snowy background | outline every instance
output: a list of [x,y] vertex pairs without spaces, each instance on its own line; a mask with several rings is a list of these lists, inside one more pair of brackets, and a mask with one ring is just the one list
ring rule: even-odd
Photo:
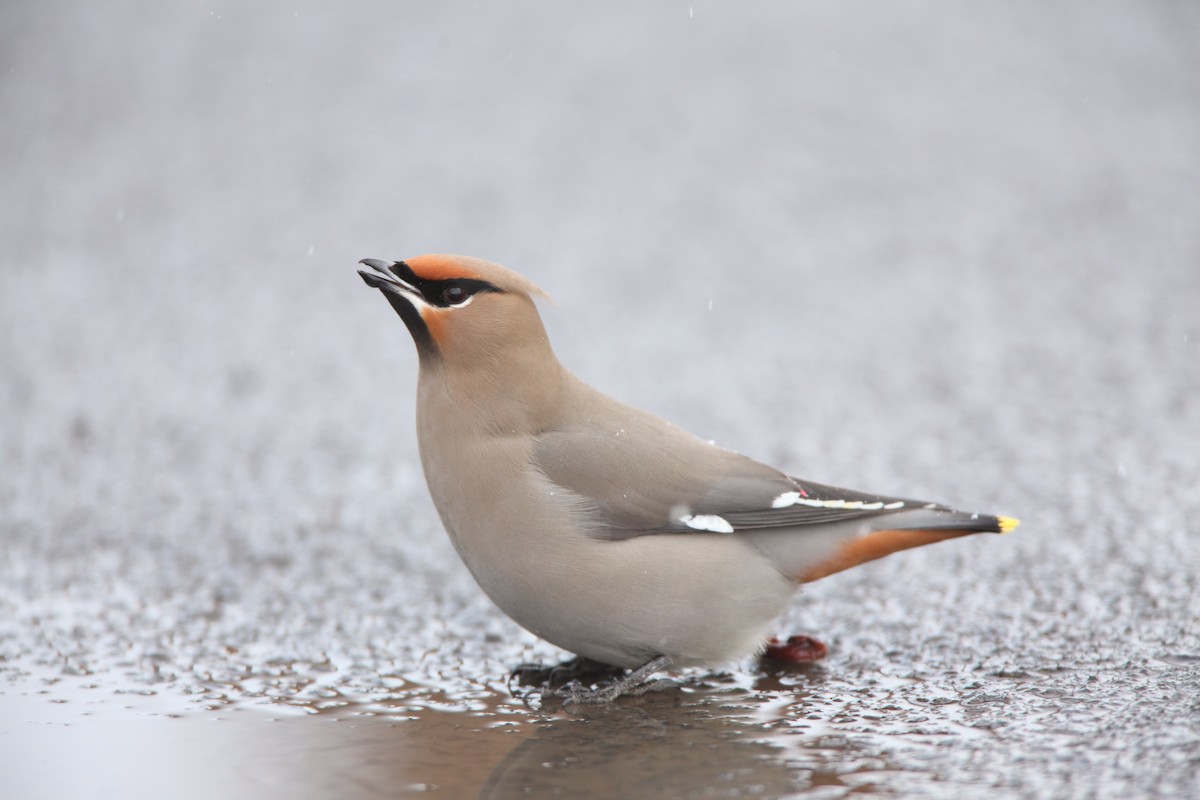
[[[560,358],[587,381],[706,437],[811,479],[1022,517],[1020,532],[915,551],[811,586],[780,627],[830,642],[829,662],[801,681],[811,694],[788,705],[788,687],[745,686],[750,707],[768,697],[789,740],[772,762],[794,792],[817,785],[792,767],[815,726],[850,743],[830,768],[851,790],[863,757],[887,761],[874,789],[935,798],[986,785],[999,796],[1122,796],[1200,791],[1200,88],[1200,6],[1168,1],[1087,3],[411,3],[7,2],[0,10],[0,742],[36,741],[41,762],[69,752],[52,734],[27,735],[53,702],[143,693],[173,712],[274,703],[313,710],[403,696],[406,707],[511,714],[502,674],[520,660],[560,657],[498,615],[456,560],[424,490],[412,429],[416,359],[404,325],[355,275],[356,260],[459,251],[521,270],[556,298],[542,310]],[[46,774],[5,769],[6,779],[30,797]]]

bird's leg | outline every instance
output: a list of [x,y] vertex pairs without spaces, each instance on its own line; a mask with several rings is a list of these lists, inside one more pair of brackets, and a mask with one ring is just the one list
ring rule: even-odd
[[828,647],[822,642],[812,637],[804,635],[795,635],[788,638],[787,643],[780,643],[776,636],[769,639],[761,658],[768,661],[790,664],[807,664],[824,658],[828,652]]
[[549,666],[530,663],[518,665],[510,674],[510,680],[516,679],[519,686],[539,686],[549,689],[556,689],[572,681],[584,681],[593,682],[602,678],[612,676],[620,671],[618,668],[580,656],[558,664]]
[[579,704],[596,704],[610,702],[623,695],[640,695],[655,687],[660,682],[650,680],[654,674],[670,666],[672,660],[667,656],[657,656],[621,677],[613,679],[595,688],[587,688],[578,681],[574,681],[552,691],[554,695],[561,697],[564,703]]

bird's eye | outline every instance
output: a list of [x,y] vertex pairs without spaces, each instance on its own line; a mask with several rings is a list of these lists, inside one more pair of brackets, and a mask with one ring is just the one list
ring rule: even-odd
[[442,299],[447,303],[451,305],[456,305],[461,303],[467,299],[468,295],[467,291],[462,286],[449,286],[442,291]]

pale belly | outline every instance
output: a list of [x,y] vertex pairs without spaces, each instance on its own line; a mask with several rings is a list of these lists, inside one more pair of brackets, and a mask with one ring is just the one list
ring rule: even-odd
[[604,541],[566,534],[570,546],[541,546],[523,553],[520,548],[482,558],[464,552],[464,559],[486,593],[513,620],[540,637],[568,651],[617,666],[635,667],[658,655],[668,655],[676,666],[722,663],[749,655],[761,649],[773,620],[782,612],[797,588],[752,547],[731,535],[698,533],[694,534],[654,534],[621,541]]

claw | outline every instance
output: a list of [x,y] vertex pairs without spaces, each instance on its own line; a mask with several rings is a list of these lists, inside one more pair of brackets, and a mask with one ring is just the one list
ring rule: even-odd
[[543,696],[558,698],[565,704],[601,704],[610,702],[624,695],[640,695],[663,686],[667,681],[653,679],[653,675],[671,664],[670,657],[659,656],[622,676],[623,670],[581,657],[548,668],[534,664],[522,664],[510,673],[510,682],[515,678],[520,686],[541,686]]

